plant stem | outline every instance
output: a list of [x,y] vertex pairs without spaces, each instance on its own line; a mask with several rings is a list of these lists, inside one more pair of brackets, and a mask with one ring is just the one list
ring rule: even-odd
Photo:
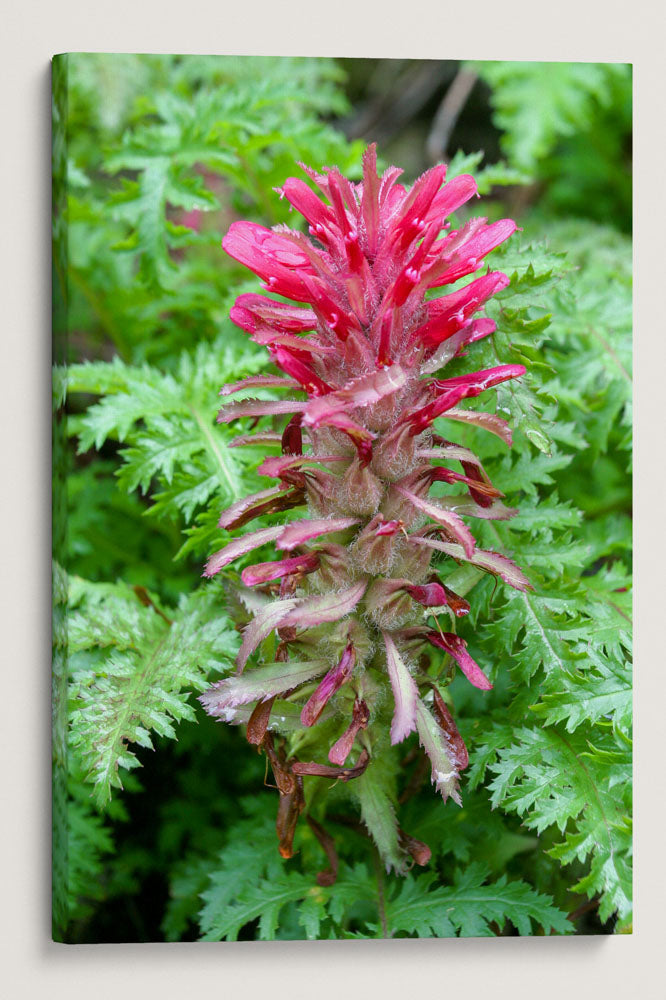
[[458,72],[446,93],[435,115],[427,141],[426,148],[429,162],[433,165],[445,156],[449,139],[460,114],[464,107],[473,89],[477,79],[477,72],[463,66]]
[[214,437],[208,424],[197,409],[191,405],[190,410],[196,421],[205,439],[209,452],[216,463],[220,472],[220,482],[224,485],[226,484],[233,498],[238,500],[239,492],[239,485],[237,479],[230,469],[229,464],[223,455],[217,442]]

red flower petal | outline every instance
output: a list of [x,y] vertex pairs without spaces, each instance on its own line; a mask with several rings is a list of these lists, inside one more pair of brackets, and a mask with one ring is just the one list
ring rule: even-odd
[[356,662],[356,652],[350,639],[337,665],[328,672],[304,706],[301,713],[301,720],[304,725],[309,727],[315,724],[329,700],[351,676]]
[[481,669],[467,651],[465,640],[453,633],[446,633],[428,632],[427,637],[428,641],[433,645],[444,650],[454,658],[467,678],[474,686],[483,690],[490,690],[493,686]]

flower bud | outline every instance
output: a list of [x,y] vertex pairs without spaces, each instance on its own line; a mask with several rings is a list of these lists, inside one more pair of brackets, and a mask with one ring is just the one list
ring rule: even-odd
[[341,493],[342,497],[341,508],[343,512],[352,515],[371,517],[375,514],[384,490],[383,486],[369,468],[361,466],[359,459],[355,457],[344,475]]

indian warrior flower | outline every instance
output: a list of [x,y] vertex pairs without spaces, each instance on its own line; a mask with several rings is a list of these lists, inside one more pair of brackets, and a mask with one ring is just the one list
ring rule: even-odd
[[[233,531],[261,516],[301,507],[306,510],[287,524],[259,528],[234,539],[209,559],[204,573],[209,577],[250,551],[273,542],[278,558],[244,568],[241,575],[254,616],[244,630],[235,675],[217,682],[200,697],[209,714],[247,726],[248,741],[266,750],[280,794],[277,826],[282,856],[291,857],[294,828],[304,806],[303,775],[352,780],[364,773],[388,732],[393,745],[415,732],[430,761],[432,781],[440,793],[459,802],[458,777],[468,761],[465,745],[423,655],[429,649],[450,656],[473,686],[486,690],[493,686],[452,628],[471,606],[442,579],[445,569],[469,563],[524,591],[530,584],[506,556],[478,548],[466,519],[511,517],[475,454],[432,430],[436,418],[481,427],[511,445],[510,427],[497,415],[459,407],[461,402],[526,371],[522,365],[504,365],[457,377],[436,377],[451,359],[495,330],[495,322],[478,314],[489,298],[509,283],[504,273],[489,270],[457,290],[426,299],[426,293],[482,270],[485,257],[517,230],[514,221],[473,218],[457,231],[445,220],[478,192],[473,177],[464,174],[445,183],[445,164],[428,169],[409,190],[397,182],[402,171],[392,166],[378,177],[374,145],[363,154],[363,182],[352,183],[333,167],[321,174],[303,167],[326,201],[301,179],[289,178],[279,192],[307,220],[310,238],[283,225],[268,229],[248,221],[233,222],[222,244],[227,253],[263,279],[264,289],[299,305],[256,294],[241,294],[231,311],[231,320],[267,349],[280,375],[256,375],[223,387],[223,397],[248,389],[283,390],[286,398],[231,401],[220,410],[218,422],[288,416],[283,433],[261,431],[235,439],[233,445],[262,442],[280,445],[281,455],[265,458],[257,471],[277,483],[237,502],[222,513],[219,527]],[[310,727],[320,727],[329,763],[298,760],[293,749]],[[275,632],[274,662],[243,672],[251,655]],[[400,849],[422,864],[430,854],[426,846],[398,831]],[[429,498],[433,483],[447,483],[466,492]],[[443,631],[433,609],[448,615],[450,631]],[[430,563],[435,552],[446,557],[435,572]],[[273,733],[292,735],[292,744],[279,737],[277,749]]]

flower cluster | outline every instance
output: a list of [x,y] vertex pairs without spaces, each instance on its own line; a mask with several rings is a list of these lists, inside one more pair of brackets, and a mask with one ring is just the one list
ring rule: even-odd
[[[333,167],[322,174],[303,168],[326,200],[300,179],[288,178],[280,192],[307,220],[310,237],[280,225],[270,230],[249,222],[235,222],[222,242],[226,252],[263,279],[265,290],[297,304],[255,294],[240,295],[230,313],[233,321],[267,349],[280,375],[257,375],[222,388],[225,397],[254,387],[285,391],[285,399],[245,398],[225,404],[217,420],[288,416],[283,432],[261,431],[235,439],[237,445],[260,441],[280,444],[281,455],[266,457],[257,471],[277,481],[274,486],[236,502],[221,514],[220,527],[232,531],[263,515],[305,506],[303,517],[241,535],[211,557],[204,571],[209,577],[250,551],[273,542],[280,557],[242,569],[242,582],[252,593],[253,618],[244,629],[237,674],[215,684],[200,698],[209,714],[247,725],[248,740],[266,751],[281,795],[277,826],[282,855],[291,856],[294,827],[304,804],[304,774],[352,780],[365,772],[388,727],[393,745],[415,732],[430,761],[432,780],[442,795],[459,801],[458,782],[468,754],[437,683],[423,665],[428,648],[449,655],[472,684],[485,690],[492,686],[454,630],[455,620],[469,612],[469,604],[430,566],[434,553],[444,554],[452,568],[467,562],[522,590],[530,586],[521,571],[504,555],[479,548],[465,518],[509,518],[511,514],[474,453],[449,441],[432,429],[437,417],[483,428],[511,445],[511,429],[498,415],[460,407],[461,402],[526,371],[521,365],[504,365],[448,379],[436,375],[469,345],[495,331],[493,320],[477,315],[489,298],[509,283],[504,273],[490,271],[437,298],[425,294],[482,270],[485,257],[516,230],[514,221],[473,218],[457,231],[445,220],[477,192],[472,176],[462,175],[445,184],[445,165],[434,166],[408,190],[397,181],[402,171],[392,166],[380,178],[372,145],[364,154],[362,183],[352,183]],[[310,726],[330,734],[327,763],[297,760],[272,733],[294,733]],[[250,656],[275,632],[274,662],[243,672]],[[428,497],[434,482],[458,487],[451,495]],[[423,858],[423,846],[404,836],[405,850]],[[450,631],[442,631],[435,610],[448,615]]]

